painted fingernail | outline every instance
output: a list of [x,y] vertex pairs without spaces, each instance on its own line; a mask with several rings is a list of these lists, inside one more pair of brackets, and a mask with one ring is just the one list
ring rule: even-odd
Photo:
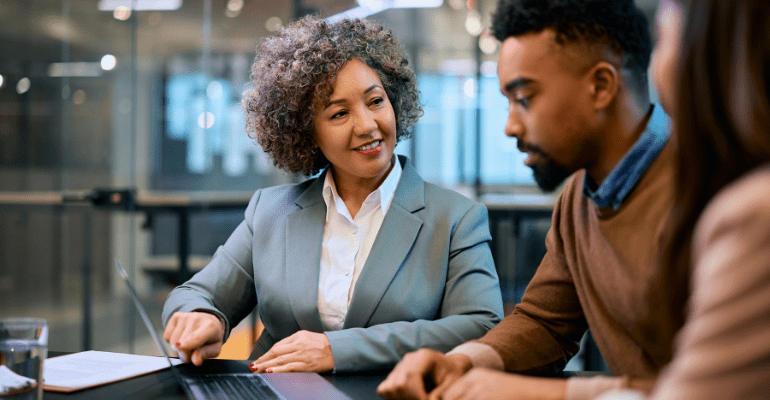
[[179,347],[180,345],[179,341],[178,343],[177,341],[175,344],[176,347]]
[[257,370],[257,366],[255,364],[251,364],[248,366],[249,370],[253,372]]
[[273,370],[272,369],[268,369],[264,372],[269,373],[273,373]]

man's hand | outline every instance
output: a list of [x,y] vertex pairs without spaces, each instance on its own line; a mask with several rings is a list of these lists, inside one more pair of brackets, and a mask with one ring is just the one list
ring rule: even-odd
[[325,334],[306,331],[300,331],[274,344],[271,349],[249,365],[250,370],[257,373],[266,372],[328,372],[334,368],[334,360],[329,340]]
[[190,360],[195,366],[200,366],[205,359],[213,358],[219,355],[223,343],[224,327],[218,317],[210,313],[193,311],[188,313],[176,312],[171,316],[164,332],[164,339],[174,347],[180,353],[180,357],[185,361]]
[[[435,350],[421,349],[417,351],[406,354],[384,381],[379,385],[377,391],[379,395],[387,399],[437,399],[443,393],[468,370],[472,367],[471,361],[467,356],[459,354],[448,356]],[[424,384],[424,377],[431,377],[437,386],[428,394]]]
[[459,400],[466,399],[470,400],[503,399],[529,400],[542,399],[555,399],[564,400],[566,391],[566,379],[530,377],[482,368],[475,368],[463,376],[447,389],[441,396],[441,400]]

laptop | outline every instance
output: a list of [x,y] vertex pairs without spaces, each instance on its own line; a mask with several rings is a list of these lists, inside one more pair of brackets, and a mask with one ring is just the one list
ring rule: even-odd
[[117,267],[120,275],[127,286],[133,301],[145,325],[159,350],[168,361],[172,372],[176,380],[189,398],[196,400],[220,399],[269,400],[326,399],[351,399],[317,373],[278,373],[265,375],[248,372],[240,373],[188,373],[173,364],[161,341],[125,271],[116,258]]

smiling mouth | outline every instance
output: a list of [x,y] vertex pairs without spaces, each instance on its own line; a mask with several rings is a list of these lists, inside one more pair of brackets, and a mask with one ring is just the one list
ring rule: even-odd
[[359,151],[365,151],[373,149],[377,147],[381,142],[381,140],[378,140],[371,143],[354,149],[354,150]]

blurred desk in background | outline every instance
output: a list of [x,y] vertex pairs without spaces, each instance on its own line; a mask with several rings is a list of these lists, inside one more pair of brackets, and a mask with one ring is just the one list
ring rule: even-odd
[[226,197],[220,192],[194,192],[187,194],[147,192],[139,192],[136,196],[134,202],[134,211],[144,213],[147,219],[142,227],[152,229],[155,215],[160,214],[173,214],[177,216],[177,256],[178,266],[176,270],[165,268],[158,268],[144,269],[153,277],[158,278],[174,286],[183,283],[193,275],[190,265],[190,219],[192,214],[231,210],[245,210],[254,192],[229,193]]
[[489,222],[492,239],[490,246],[500,281],[506,313],[510,311],[513,305],[519,302],[526,287],[545,253],[545,236],[551,224],[551,216],[558,196],[537,194],[485,194],[479,200],[487,207],[489,214]]
[[141,213],[145,215],[144,228],[152,229],[155,216],[159,214],[174,214],[177,219],[177,231],[176,262],[172,262],[172,268],[147,269],[146,271],[153,279],[176,285],[185,281],[193,274],[190,265],[190,219],[192,214],[215,212],[225,210],[245,210],[253,192],[228,192],[226,196],[221,192],[162,193],[154,192],[138,192],[132,189],[106,189],[98,188],[91,190],[69,191],[50,191],[0,192],[0,208],[4,211],[20,210],[24,212],[40,210],[57,214],[70,213],[82,215],[83,221],[82,239],[77,247],[82,256],[82,349],[87,350],[92,348],[92,280],[93,268],[91,259],[92,249],[92,238],[91,219],[94,211],[107,212]]
[[52,192],[0,192],[0,205],[20,207],[50,207],[61,210],[65,207],[74,207],[83,210],[90,206],[100,210],[145,213],[146,219],[142,227],[152,229],[156,214],[174,214],[177,218],[177,266],[176,271],[163,268],[147,271],[173,284],[177,284],[186,281],[192,274],[189,263],[190,253],[190,218],[192,214],[213,212],[225,210],[244,210],[254,192],[230,192],[225,196],[220,192],[191,192],[182,194],[178,193],[136,191],[132,189],[96,189],[92,190]]

